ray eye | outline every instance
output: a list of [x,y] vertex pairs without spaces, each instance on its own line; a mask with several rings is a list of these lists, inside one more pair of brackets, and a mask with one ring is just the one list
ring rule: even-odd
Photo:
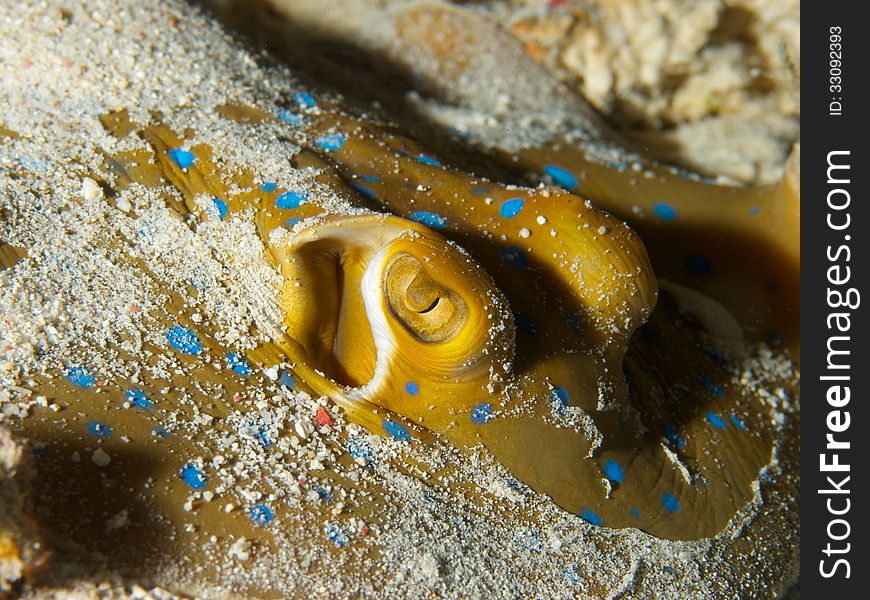
[[385,270],[384,291],[387,304],[392,314],[412,335],[425,342],[440,343],[447,342],[458,334],[467,319],[468,309],[464,302],[457,294],[441,283],[431,277],[419,260],[408,254],[402,254],[395,257]]

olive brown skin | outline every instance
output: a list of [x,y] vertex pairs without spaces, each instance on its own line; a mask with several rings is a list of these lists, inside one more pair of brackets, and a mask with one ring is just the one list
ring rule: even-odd
[[[637,527],[663,538],[692,539],[717,534],[753,495],[753,482],[770,459],[772,443],[763,406],[750,393],[730,381],[730,372],[705,347],[705,322],[683,312],[681,295],[673,285],[659,300],[657,282],[641,239],[623,223],[569,192],[557,189],[509,189],[415,158],[415,148],[396,151],[397,138],[379,144],[376,126],[324,111],[311,134],[328,122],[331,130],[347,132],[339,149],[308,148],[295,157],[298,165],[320,168],[322,180],[340,188],[355,169],[385,167],[364,197],[351,188],[361,210],[339,213],[312,200],[285,210],[250,194],[233,202],[228,219],[251,210],[269,258],[286,280],[280,295],[285,315],[285,338],[276,345],[293,365],[294,374],[314,392],[329,397],[354,421],[378,433],[387,434],[386,423],[401,423],[411,440],[441,434],[457,445],[485,445],[517,478],[574,514],[607,527]],[[184,192],[184,210],[199,214],[192,197],[221,176],[210,149],[194,147],[201,159],[184,171],[165,156],[181,139],[159,124],[144,131],[163,176]],[[224,109],[228,117],[253,114],[268,124],[270,118],[251,108]],[[288,216],[300,219],[291,229],[285,226]]]

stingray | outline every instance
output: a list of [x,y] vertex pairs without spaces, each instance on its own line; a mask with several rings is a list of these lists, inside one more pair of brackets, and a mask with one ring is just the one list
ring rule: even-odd
[[[431,151],[383,126],[343,115],[325,103],[306,116],[309,144],[293,157],[293,168],[317,167],[319,179],[357,208],[343,211],[300,190],[258,187],[253,173],[228,168],[214,147],[186,144],[184,137],[160,123],[137,127],[121,112],[105,116],[104,125],[118,135],[141,134],[152,150],[110,158],[122,184],[173,185],[180,193],[180,201],[167,194],[168,202],[186,219],[252,218],[267,249],[266,256],[286,281],[278,292],[284,314],[283,337],[248,352],[251,361],[262,363],[286,359],[301,386],[338,404],[354,422],[406,444],[425,444],[437,434],[460,446],[484,445],[517,479],[593,525],[617,528],[634,527],[668,539],[694,539],[715,535],[754,497],[756,480],[772,458],[772,422],[767,407],[734,376],[745,348],[744,327],[724,306],[749,289],[754,302],[757,281],[751,270],[742,284],[727,270],[723,297],[715,300],[687,286],[692,278],[657,279],[641,237],[618,218],[572,192],[569,185],[530,188],[501,185],[451,169]],[[648,196],[639,183],[627,202],[674,190],[672,210],[730,221],[758,192],[733,190],[726,205],[720,187],[691,181],[692,201],[680,176],[663,169]],[[596,174],[603,205],[616,212],[627,207],[618,198],[629,183],[624,169],[602,167]],[[226,106],[219,111],[226,119],[284,128],[286,120],[251,107]],[[679,233],[661,218],[652,243],[680,247]],[[568,169],[580,170],[581,160],[562,157],[562,170],[548,169],[550,177],[566,183]],[[794,195],[787,182],[770,192],[766,207]],[[712,208],[693,209],[709,192]],[[765,299],[756,306],[766,317],[773,312]],[[215,199],[204,208],[202,197]]]

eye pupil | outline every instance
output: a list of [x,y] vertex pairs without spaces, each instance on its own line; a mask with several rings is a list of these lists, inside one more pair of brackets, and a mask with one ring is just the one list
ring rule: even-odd
[[413,277],[410,282],[405,293],[404,304],[408,310],[420,314],[426,313],[431,310],[441,297],[441,293],[440,286],[429,277],[423,270],[421,265],[413,259],[410,259],[415,262],[405,261],[405,268],[408,269],[407,265],[410,263],[414,272]]
[[438,305],[441,299],[440,297],[434,300],[430,306],[425,309],[418,311],[420,315],[421,314],[426,314],[430,312],[435,309]]
[[462,328],[467,318],[467,308],[461,298],[432,277],[418,259],[408,254],[400,254],[394,258],[391,264],[385,271],[384,291],[386,301],[391,313],[412,335],[425,342],[443,343],[453,338]]

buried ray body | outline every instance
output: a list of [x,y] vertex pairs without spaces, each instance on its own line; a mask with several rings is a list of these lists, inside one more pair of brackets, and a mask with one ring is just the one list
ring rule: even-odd
[[[751,497],[760,470],[771,461],[772,438],[765,410],[757,398],[737,384],[702,317],[717,312],[695,296],[689,312],[679,286],[668,284],[657,303],[657,286],[640,240],[622,223],[568,193],[555,190],[509,190],[487,183],[486,192],[432,206],[449,226],[437,232],[416,221],[362,211],[340,212],[307,200],[287,207],[253,195],[239,195],[228,203],[226,218],[253,218],[271,261],[286,279],[280,295],[284,313],[284,337],[248,352],[253,361],[284,354],[302,385],[342,406],[349,418],[375,432],[415,444],[436,433],[459,445],[485,445],[518,479],[590,523],[612,527],[635,527],[667,539],[694,539],[717,534]],[[207,148],[198,148],[198,161],[182,170],[167,153],[182,140],[160,124],[142,131],[154,151],[155,170],[183,193],[176,209],[204,216],[195,199],[203,193],[228,198],[232,176],[220,171]],[[400,192],[408,181],[394,182],[383,170],[376,202],[393,213],[413,213],[416,203]],[[338,154],[375,165],[386,157],[362,136],[348,139]],[[431,165],[415,166],[413,158],[399,155],[402,177],[425,181]],[[466,175],[439,173],[449,188],[461,190],[481,186]],[[523,195],[522,207],[506,217],[491,197],[514,197]],[[326,177],[335,176],[315,152],[305,150],[296,159],[319,166]],[[527,241],[523,246],[513,243],[517,233]],[[293,190],[272,190],[279,199]]]

